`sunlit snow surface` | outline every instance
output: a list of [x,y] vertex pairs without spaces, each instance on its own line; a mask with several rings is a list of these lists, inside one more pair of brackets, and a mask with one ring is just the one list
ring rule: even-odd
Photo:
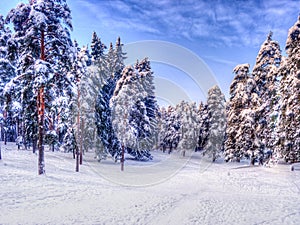
[[5,147],[2,142],[2,159],[0,163],[0,224],[150,224],[160,224],[164,225],[181,224],[299,224],[300,218],[300,171],[290,171],[290,166],[280,164],[273,168],[255,167],[250,167],[245,163],[220,163],[212,164],[200,157],[201,153],[196,153],[183,159],[178,152],[168,156],[159,151],[153,151],[154,160],[147,162],[138,162],[128,159],[125,163],[125,172],[120,172],[120,165],[113,162],[109,159],[100,163],[94,160],[94,153],[87,153],[79,173],[75,172],[75,162],[72,158],[72,154],[46,152],[45,156],[46,170],[46,175],[37,176],[37,156],[28,151],[22,150],[18,151],[13,143]]

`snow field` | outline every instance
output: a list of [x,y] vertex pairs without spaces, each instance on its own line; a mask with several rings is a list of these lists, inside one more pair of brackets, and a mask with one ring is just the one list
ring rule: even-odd
[[[171,155],[164,154],[159,151],[153,151],[154,160],[147,162],[138,162],[127,159],[125,163],[125,171],[121,173],[119,164],[114,164],[109,160],[98,163],[93,159],[94,153],[87,153],[84,157],[84,161],[79,173],[74,172],[75,164],[71,154],[45,151],[46,176],[37,176],[37,156],[28,151],[23,150],[17,151],[14,145],[2,146],[2,154],[3,158],[0,162],[0,224],[132,224],[136,225],[149,224],[256,224],[299,224],[300,214],[300,172],[290,172],[290,166],[280,164],[273,168],[250,167],[245,163],[231,163],[227,164],[219,161],[213,165],[200,157],[200,153],[196,153],[190,157],[184,158],[175,152]],[[124,177],[119,183],[114,179]]]

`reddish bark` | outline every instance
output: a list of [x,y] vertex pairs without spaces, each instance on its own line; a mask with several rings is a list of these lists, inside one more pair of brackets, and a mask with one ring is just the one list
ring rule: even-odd
[[[38,113],[38,174],[40,175],[45,173],[44,164],[44,151],[43,144],[44,126],[45,106],[44,87],[40,87],[38,91],[37,101]],[[41,60],[45,60],[45,35],[43,30],[41,33]]]

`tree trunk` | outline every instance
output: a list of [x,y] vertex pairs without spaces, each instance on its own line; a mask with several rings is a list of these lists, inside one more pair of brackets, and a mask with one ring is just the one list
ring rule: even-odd
[[80,165],[82,165],[83,161],[83,137],[84,123],[83,118],[82,121],[81,128],[80,143]]
[[[38,101],[38,153],[39,151],[38,160],[38,174],[40,175],[45,173],[44,164],[44,150],[43,145],[44,125],[44,121],[45,107],[44,88],[45,87],[40,87],[38,91],[38,97],[37,95]],[[44,35],[45,35],[44,31],[41,31],[41,60],[45,60],[45,50]]]
[[76,170],[74,171],[79,172],[79,160],[80,162],[79,157],[80,159],[79,154],[79,150],[77,144],[76,147]]
[[7,135],[5,134],[7,134],[5,130],[4,135],[4,145],[7,145]]
[[38,96],[38,174],[40,175],[45,173],[44,166],[44,153],[43,142],[44,124],[44,110],[45,106],[44,97],[44,89],[43,87],[39,89]]
[[121,171],[124,171],[124,160],[125,162],[124,155],[124,150],[125,152],[124,148],[125,148],[123,144],[122,149],[121,162]]
[[78,91],[77,102],[78,106],[77,123],[77,139],[75,138],[76,140],[76,172],[79,172],[80,156],[80,151],[79,153],[80,149],[79,151],[80,146],[78,146],[77,143],[80,145],[80,135],[81,137],[80,132],[81,134],[80,129],[80,95],[79,84],[78,86]]
[[7,120],[6,122],[7,118],[7,111],[5,110],[3,114],[4,118],[4,125],[5,123],[4,130],[4,145],[8,144],[7,143],[7,133],[6,126]]
[[124,160],[125,162],[124,158],[125,148],[123,143],[122,147],[122,151],[121,162],[121,171],[124,171]]
[[[32,143],[33,150],[33,154],[35,154],[37,149],[37,142],[36,138],[33,138]],[[25,146],[27,146],[27,142],[26,141]],[[25,147],[26,149],[28,148],[26,147]]]

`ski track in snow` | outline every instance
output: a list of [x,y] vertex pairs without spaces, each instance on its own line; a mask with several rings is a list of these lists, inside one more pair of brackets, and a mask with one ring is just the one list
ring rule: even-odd
[[[75,162],[72,158],[72,154],[45,152],[46,175],[37,176],[37,156],[28,151],[23,150],[17,151],[12,143],[8,147],[2,145],[2,159],[0,163],[0,224],[120,224],[138,225],[151,224],[155,225],[208,224],[299,224],[300,218],[300,172],[291,172],[289,166],[280,164],[273,168],[255,167],[248,167],[244,164],[230,163],[219,163],[203,165],[197,154],[188,161],[173,153],[177,163],[182,161],[182,167],[178,172],[162,182],[156,184],[136,187],[119,185],[101,177],[94,167],[104,170],[119,169],[120,165],[107,162],[98,164],[93,158],[93,153],[87,153],[84,157],[84,161],[79,173],[74,172],[75,168]],[[135,168],[138,179],[143,176],[139,170],[138,163],[128,159],[125,163],[125,171]],[[156,165],[156,169],[165,170],[171,166],[167,163]],[[160,152],[153,152],[156,158],[164,160],[166,155]],[[150,166],[152,162],[145,162]]]

